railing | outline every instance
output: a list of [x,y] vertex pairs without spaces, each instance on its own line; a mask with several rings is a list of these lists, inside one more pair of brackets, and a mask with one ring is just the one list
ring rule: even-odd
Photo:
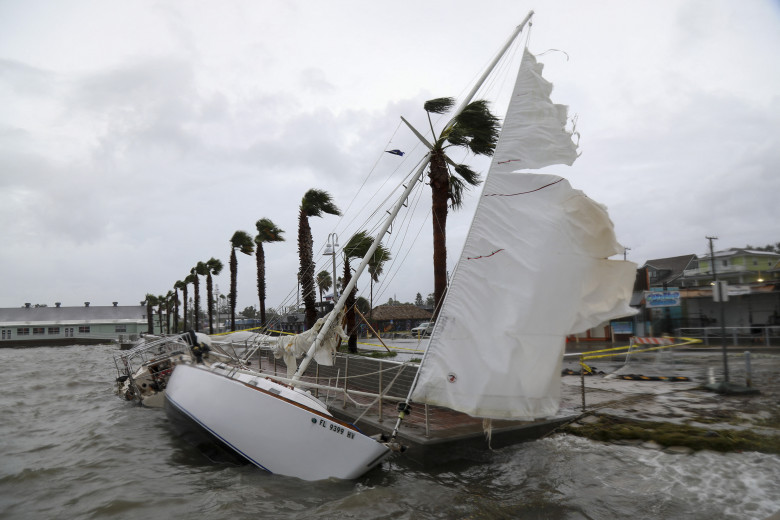
[[[397,403],[405,401],[419,366],[413,362],[405,362],[341,353],[337,353],[333,367],[313,364],[308,367],[300,382],[311,385],[311,392],[324,402],[333,410],[341,410],[362,428],[360,419],[369,418],[391,429],[398,414]],[[413,406],[413,413],[405,418],[405,427],[421,430],[427,437],[432,430],[443,430],[449,427],[456,421],[460,425],[471,423],[481,425],[483,421],[448,409],[420,404]],[[284,362],[276,359],[269,349],[260,349],[254,359],[258,359],[263,370],[284,382],[287,375],[287,368]]]
[[114,359],[118,377],[123,375],[132,376],[140,366],[156,356],[169,355],[177,351],[187,352],[189,348],[182,335],[166,336],[153,339],[150,337],[145,341],[132,349],[120,352],[114,355]]
[[676,335],[694,338],[701,339],[705,345],[720,345],[723,341],[723,333],[725,330],[725,337],[727,344],[734,346],[746,346],[750,345],[771,346],[776,346],[780,345],[780,326],[727,327],[723,328],[717,326],[713,327],[687,328],[680,328]]
[[[140,366],[157,357],[168,356],[178,352],[185,353],[190,353],[190,345],[185,334],[161,336],[160,337],[150,336],[130,350],[120,351],[114,355],[118,376],[125,375],[132,375]],[[237,363],[239,358],[232,345],[228,345],[229,352],[224,345],[213,344],[210,349],[208,355],[213,356],[222,361]]]
[[[749,271],[748,267],[743,265],[732,265],[728,266],[717,266],[717,274],[726,276],[731,273],[741,273]],[[689,276],[706,275],[712,275],[712,271],[711,266],[707,268],[702,268],[688,269],[683,271],[683,275],[687,277]]]

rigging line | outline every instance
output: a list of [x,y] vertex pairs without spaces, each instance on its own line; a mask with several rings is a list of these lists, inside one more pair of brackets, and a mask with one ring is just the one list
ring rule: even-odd
[[[386,242],[388,249],[392,249],[394,244],[395,244],[395,240],[398,240],[399,234],[397,233],[393,235],[393,240],[389,243]],[[382,224],[381,220],[373,226],[371,235],[376,233],[376,229],[382,225]],[[404,217],[404,219],[410,219],[411,217],[411,212],[405,212]],[[406,182],[415,182],[411,177],[406,179]],[[395,255],[393,258],[393,263],[392,261],[391,266],[395,263],[397,257]],[[421,189],[417,190],[416,189],[416,193],[421,195],[422,191]],[[402,220],[401,228],[403,228],[405,220]],[[373,213],[377,214],[379,210],[377,210]],[[388,196],[387,200],[391,196]],[[383,207],[378,208],[381,210],[382,208]],[[361,294],[364,291],[360,291]],[[418,194],[418,199],[419,199],[419,195]],[[416,199],[411,199],[414,200]]]
[[[516,59],[517,53],[519,46],[516,40],[507,52],[502,58],[488,79],[478,91],[478,96],[483,99],[488,99],[492,96],[488,95],[494,91],[501,92],[504,90],[504,86],[507,82],[510,75],[510,68]],[[497,105],[494,101],[493,106]]]
[[[519,51],[525,47],[520,43],[523,38],[517,38],[511,45],[505,54],[501,59],[485,84],[479,89],[478,94],[480,98],[489,99],[489,92],[504,92],[507,81],[512,81],[512,90],[511,88],[506,96],[511,96],[518,67],[514,67],[514,63],[518,60],[517,56]],[[501,86],[496,86],[500,80]],[[498,106],[494,101],[493,106]]]
[[[403,235],[396,233],[391,235],[389,240],[385,241],[385,246],[394,253],[395,245],[399,239],[403,241]],[[410,226],[405,222],[411,222],[411,218],[413,214],[413,211],[407,211],[403,213],[403,218],[400,222],[400,229]],[[394,254],[388,272],[390,272],[397,260],[397,254]],[[372,230],[372,234],[376,234],[376,229],[382,225],[381,221],[376,224]],[[416,199],[412,196],[412,203],[415,204]],[[423,190],[413,190],[413,192],[419,193]],[[407,182],[415,182],[412,180],[407,180]],[[417,196],[418,200],[419,196]]]
[[[412,207],[409,207],[404,213],[399,223],[398,228],[402,230],[408,227],[410,221],[418,204],[419,196],[418,194],[423,190],[420,189],[414,189],[410,195],[414,194],[412,201]],[[395,233],[388,242],[389,248],[394,248],[396,243],[403,242],[403,235],[400,233]]]
[[[401,248],[396,251],[396,243],[407,244],[406,236],[411,225],[422,195],[424,191],[421,187],[413,191],[415,196],[412,200],[412,204],[409,211],[405,212],[402,220],[398,228],[401,232],[393,234],[391,240],[385,245],[390,249],[393,254],[390,265],[387,269],[387,274],[383,277],[381,282],[377,282],[374,286],[375,296],[375,300],[381,298],[398,273],[403,262],[399,263]],[[407,255],[411,252],[413,246],[417,238],[408,246]],[[422,226],[417,234],[422,230]]]
[[[408,225],[401,227],[402,233],[397,233],[392,245],[392,249],[394,253],[390,265],[388,266],[386,275],[381,279],[383,280],[374,286],[376,299],[381,299],[395,279],[396,276],[400,271],[406,257],[412,249],[416,239],[410,243],[405,239],[412,221],[410,217]],[[395,248],[396,242],[400,242],[401,247]],[[404,254],[403,245],[409,245]]]
[[[422,156],[414,167],[385,197],[379,204],[375,203],[376,196],[370,197],[363,205],[348,224],[347,227],[351,226],[357,219],[358,215],[362,214],[366,207],[374,203],[375,209],[368,216],[364,218],[364,223],[368,222],[379,214],[383,214],[384,207],[391,199],[394,200],[398,197],[395,194],[404,182],[410,182],[409,178],[419,166],[420,162],[425,158]],[[384,181],[379,188],[378,192],[390,181],[395,173],[400,170],[400,164]]]
[[[393,266],[395,265],[396,260],[398,260],[398,267],[395,271],[389,270],[388,273],[389,276],[384,278],[383,285],[380,289],[378,296],[382,296],[400,271],[402,266],[405,264],[407,258],[412,251],[413,247],[412,247],[417,241],[425,226],[420,226],[417,231],[417,234],[402,259],[399,257],[394,257]],[[430,215],[430,210],[425,220],[427,220]]]
[[[375,171],[385,152],[386,151],[382,150],[376,159],[371,169],[369,169],[368,174],[364,178],[362,184],[353,197],[343,214],[346,215],[349,211],[355,201],[356,200]],[[401,125],[401,122],[399,122],[395,130],[386,144],[384,148],[387,149],[390,144],[397,133]]]
[[570,58],[567,52],[560,49],[551,48],[544,51],[535,55],[536,57],[540,57],[550,52],[559,52],[565,55],[566,59],[568,62]]

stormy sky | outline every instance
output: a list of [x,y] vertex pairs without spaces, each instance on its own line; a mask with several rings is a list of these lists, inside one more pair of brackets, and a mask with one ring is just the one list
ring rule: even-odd
[[[332,268],[321,252],[329,233],[337,232],[342,246],[372,212],[388,209],[384,198],[413,166],[423,152],[399,118],[403,115],[424,132],[429,126],[421,105],[433,97],[462,95],[513,29],[532,7],[536,12],[529,43],[554,85],[553,101],[566,104],[577,121],[582,155],[573,166],[544,169],[568,178],[573,186],[607,206],[628,258],[641,265],[649,259],[706,252],[708,235],[717,235],[716,249],[780,242],[777,201],[780,190],[780,66],[780,3],[772,0],[600,1],[399,1],[391,3],[348,1],[77,1],[0,0],[0,264],[2,281],[0,307],[16,307],[26,303],[81,305],[138,304],[146,293],[164,294],[198,262],[218,257],[227,268],[215,279],[222,293],[229,291],[229,239],[237,229],[255,234],[255,221],[266,216],[285,230],[286,242],[266,245],[269,307],[295,303],[298,205],[308,188],[326,189],[346,215],[311,219],[319,270]],[[391,297],[406,301],[433,291],[428,188],[410,201],[409,216],[393,230],[394,259],[374,293],[375,305]],[[449,266],[458,258],[478,188],[449,222]],[[238,309],[257,304],[254,259],[239,254]],[[485,90],[485,97],[495,94],[498,113],[510,73]],[[488,163],[455,154],[484,172]],[[397,147],[408,152],[403,158],[383,152]],[[360,282],[361,293],[368,298],[369,284]]]

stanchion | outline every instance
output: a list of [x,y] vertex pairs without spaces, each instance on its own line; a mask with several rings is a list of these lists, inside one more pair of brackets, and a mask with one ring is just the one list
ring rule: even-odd
[[582,409],[583,414],[586,410],[585,387],[585,378],[584,374],[585,370],[585,366],[582,355],[580,357],[580,361],[581,383]]

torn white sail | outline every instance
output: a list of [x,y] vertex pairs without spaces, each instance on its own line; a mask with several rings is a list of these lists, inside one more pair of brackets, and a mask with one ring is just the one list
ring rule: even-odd
[[508,172],[523,169],[536,169],[555,164],[571,165],[578,156],[577,147],[572,140],[572,133],[566,129],[567,117],[567,106],[552,103],[550,96],[553,85],[542,77],[543,64],[538,63],[526,47],[502,128],[501,135],[493,157],[491,172]]
[[569,185],[567,180],[554,175],[515,173],[512,169],[572,163],[578,153],[569,133],[564,130],[566,108],[549,101],[551,85],[540,77],[540,68],[527,50],[504,126],[461,257],[456,268],[413,391],[412,400],[451,408],[478,417],[501,419],[529,419],[555,415],[559,406],[561,361],[567,335],[588,329],[610,318],[634,314],[629,304],[636,267],[632,262],[606,260],[624,250],[617,242],[606,209]]

